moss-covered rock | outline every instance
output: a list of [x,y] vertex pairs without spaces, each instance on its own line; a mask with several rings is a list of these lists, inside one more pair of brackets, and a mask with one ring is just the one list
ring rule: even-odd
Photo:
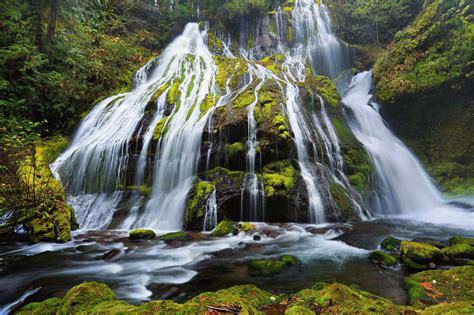
[[400,253],[402,262],[404,266],[410,269],[421,270],[428,269],[439,264],[443,257],[442,251],[438,248],[431,245],[416,242],[406,241],[402,241],[400,247]]
[[178,232],[173,232],[169,233],[159,236],[159,239],[166,242],[167,241],[178,241],[187,240],[191,239],[191,235],[187,232],[183,231],[176,231]]
[[213,229],[212,235],[217,236],[225,236],[233,232],[234,226],[236,224],[234,221],[228,220],[223,220],[218,224],[214,230]]
[[252,275],[265,276],[270,276],[278,274],[292,266],[296,266],[300,264],[299,260],[295,257],[287,254],[283,254],[285,255],[280,256],[278,260],[273,259],[267,260],[253,260],[248,263],[249,270]]
[[33,303],[26,306],[19,311],[18,314],[69,314],[90,313],[94,308],[102,303],[116,300],[115,299],[115,293],[106,285],[102,283],[92,282],[85,282],[70,289],[62,299],[56,298],[49,299],[39,303]]
[[295,257],[291,255],[285,254],[278,258],[286,264],[289,265],[299,265],[300,263],[300,261]]
[[425,271],[407,277],[404,282],[409,294],[410,304],[417,307],[423,307],[440,303],[448,303],[453,302],[468,301],[472,303],[474,299],[474,266],[463,266],[454,268],[447,270]]
[[304,289],[293,295],[290,300],[292,307],[298,306],[303,307],[319,314],[337,314],[341,313],[346,314],[399,314],[410,310],[412,308],[396,305],[388,300],[366,292],[337,283],[329,284],[319,283],[310,289]]
[[369,259],[374,262],[378,264],[389,266],[396,265],[398,260],[394,257],[382,251],[376,250],[378,251],[372,251],[369,255]]
[[386,104],[382,108],[382,114],[393,129],[416,154],[421,160],[432,177],[441,184],[443,190],[453,195],[470,193],[474,186],[474,158],[472,154],[474,126],[474,92],[472,88],[474,81],[472,62],[473,58],[472,39],[474,35],[474,27],[472,22],[473,6],[467,1],[445,0],[424,1],[423,9],[412,25],[397,34],[385,57],[380,59],[374,70],[377,98]]
[[450,238],[449,243],[450,241],[450,246],[441,249],[442,253],[450,258],[461,258],[474,259],[474,239],[470,238],[456,237],[457,236]]
[[253,230],[257,227],[255,226],[257,225],[246,222],[245,222],[238,224],[238,230],[244,232],[248,232]]
[[147,240],[152,239],[156,237],[156,233],[152,230],[144,229],[137,229],[135,230],[131,230],[129,233],[129,239],[132,240]]
[[248,314],[268,313],[272,310],[287,314],[418,314],[455,314],[472,313],[473,307],[472,302],[473,267],[461,267],[445,271],[434,271],[424,272],[408,277],[406,282],[410,290],[410,302],[416,306],[404,306],[396,305],[388,300],[358,289],[337,283],[328,284],[324,283],[318,283],[311,288],[302,290],[286,298],[282,296],[276,296],[268,292],[261,290],[253,285],[241,285],[213,292],[204,292],[181,304],[171,301],[154,301],[135,306],[122,301],[116,300],[115,295],[105,284],[94,282],[86,282],[70,289],[63,298],[53,298],[40,302],[28,304],[20,310],[18,314],[165,314],[206,314],[218,312]]
[[208,181],[196,180],[196,183],[191,190],[188,195],[188,199],[187,204],[185,211],[185,218],[184,227],[187,229],[202,229],[203,224],[205,216],[206,205],[209,198],[211,194],[215,188],[214,184]]
[[381,247],[382,248],[388,251],[392,251],[398,249],[400,246],[401,242],[402,241],[391,236],[389,236],[382,241],[380,245]]
[[281,272],[285,269],[286,269],[287,265],[284,261],[278,260],[253,260],[255,261],[250,261],[248,265],[249,266],[249,270],[252,275],[267,276],[275,275]]
[[28,233],[30,241],[34,243],[44,241],[66,242],[70,240],[70,232],[77,228],[74,211],[71,207],[66,204],[66,195],[61,185],[51,172],[49,166],[67,145],[67,139],[60,137],[54,137],[49,139],[43,139],[34,143],[34,153],[21,161],[17,174],[21,184],[24,188],[30,194],[29,198],[31,202],[27,203],[16,212],[13,220],[2,226],[2,230],[14,229],[21,224]]

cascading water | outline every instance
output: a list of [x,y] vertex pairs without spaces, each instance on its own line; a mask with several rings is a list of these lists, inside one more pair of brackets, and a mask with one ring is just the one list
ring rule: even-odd
[[329,10],[322,0],[319,5],[313,0],[295,0],[295,8],[292,14],[295,31],[296,42],[301,43],[305,43],[306,54],[309,59],[312,70],[317,74],[325,75],[333,79],[337,77],[342,71],[350,67],[350,55],[347,45],[339,40],[334,34],[332,30],[332,24]]
[[395,137],[387,127],[378,111],[378,104],[373,102],[371,93],[372,83],[372,73],[368,71],[360,73],[354,77],[345,96],[342,101],[350,109],[353,116],[351,126],[355,136],[362,143],[373,160],[378,177],[380,193],[377,208],[385,215],[400,215],[431,222],[448,224],[453,223],[462,226],[474,222],[474,214],[465,212],[446,203],[417,159],[401,141]]
[[143,183],[143,175],[150,139],[156,126],[164,113],[164,101],[170,88],[175,88],[176,100],[166,110],[169,114],[162,128],[163,132],[158,144],[153,179],[153,190],[143,213],[139,214],[134,211],[126,222],[127,227],[139,227],[143,226],[166,229],[180,229],[187,195],[192,183],[200,153],[201,136],[210,111],[201,111],[201,103],[206,102],[212,104],[216,94],[215,79],[217,70],[205,40],[206,32],[200,32],[197,23],[189,23],[182,34],[169,45],[162,55],[153,62],[157,65],[148,64],[138,72],[135,81],[136,86],[131,92],[117,95],[100,102],[84,120],[69,147],[52,166],[54,172],[65,186],[71,195],[69,199],[76,211],[81,228],[90,229],[106,227],[110,222],[114,211],[121,198],[120,188],[126,183],[126,173],[130,163],[129,156],[131,140],[135,137],[139,137],[140,124],[143,120],[148,103],[157,92],[162,96],[158,100],[158,106],[151,124],[145,133],[143,145],[137,164],[136,183]]

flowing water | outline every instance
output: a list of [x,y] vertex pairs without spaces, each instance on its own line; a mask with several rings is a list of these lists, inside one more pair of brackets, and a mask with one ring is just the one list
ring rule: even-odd
[[[68,203],[75,208],[81,231],[74,232],[72,241],[65,244],[46,244],[4,243],[0,250],[0,313],[8,313],[24,303],[62,295],[73,285],[88,280],[102,281],[111,286],[120,298],[134,303],[154,299],[171,299],[182,301],[202,292],[250,282],[277,294],[293,292],[323,280],[334,280],[348,284],[355,283],[362,288],[400,303],[407,302],[402,284],[405,273],[399,266],[382,270],[369,262],[367,256],[388,234],[407,240],[418,236],[443,240],[455,234],[473,237],[473,213],[445,202],[416,158],[389,129],[380,115],[371,94],[371,72],[363,72],[354,77],[349,85],[341,87],[351,129],[371,157],[377,176],[377,197],[372,212],[346,178],[340,143],[325,102],[320,95],[312,95],[314,105],[301,101],[298,84],[305,81],[308,63],[313,73],[326,75],[334,79],[351,66],[348,47],[333,34],[328,7],[309,0],[297,0],[291,16],[295,39],[288,42],[288,17],[280,7],[275,14],[276,44],[273,51],[285,55],[281,73],[276,74],[255,62],[263,52],[258,42],[248,51],[244,49],[250,28],[248,19],[243,19],[239,51],[234,51],[230,36],[218,34],[223,46],[222,54],[228,58],[242,57],[248,70],[248,77],[235,91],[230,88],[231,76],[227,78],[225,91],[219,98],[215,80],[218,69],[207,46],[207,30],[200,31],[197,23],[190,23],[159,57],[149,62],[136,73],[132,91],[107,98],[97,104],[82,122],[68,148],[51,167],[68,192]],[[254,100],[247,108],[248,130],[245,179],[242,185],[242,219],[263,220],[266,214],[263,182],[259,179],[258,128],[254,114],[262,86],[270,80],[277,82],[285,101],[280,106],[291,129],[299,167],[309,200],[309,223],[325,223],[327,213],[322,198],[332,198],[328,192],[329,179],[345,189],[362,223],[311,225],[289,223],[271,225],[258,222],[255,231],[221,238],[213,237],[209,232],[193,233],[191,240],[166,243],[158,240],[130,242],[126,230],[137,227],[148,227],[160,231],[181,229],[187,198],[197,172],[204,128],[212,129],[214,109],[230,103],[243,93],[252,93]],[[253,277],[247,272],[248,260],[274,258],[284,253],[295,255],[303,262],[302,267],[271,278]],[[205,204],[203,231],[211,231],[217,224],[219,186],[214,188]],[[115,226],[122,230],[110,230],[114,213],[126,203],[128,212],[125,218]],[[261,20],[253,26],[255,42],[264,28]],[[212,149],[209,145],[205,164],[208,170]],[[153,187],[147,195],[139,190],[141,186]]]
[[372,84],[371,71],[361,73],[354,77],[345,96],[342,101],[353,113],[352,129],[356,137],[364,146],[372,158],[377,173],[379,185],[379,195],[377,208],[384,215],[396,215],[406,218],[462,227],[470,230],[474,225],[474,213],[448,204],[442,197],[417,159],[409,150],[388,128],[378,111],[379,105],[373,102],[371,92]]

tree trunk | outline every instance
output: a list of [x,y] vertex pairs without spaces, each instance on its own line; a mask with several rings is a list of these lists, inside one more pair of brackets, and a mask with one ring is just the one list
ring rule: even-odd
[[58,10],[59,5],[58,0],[50,0],[50,7],[48,19],[47,35],[48,51],[48,55],[49,63],[52,64],[54,63],[54,38],[56,29],[56,25]]

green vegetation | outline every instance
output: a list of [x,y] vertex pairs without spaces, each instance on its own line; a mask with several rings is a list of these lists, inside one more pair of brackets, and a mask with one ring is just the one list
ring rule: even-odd
[[396,98],[400,98],[407,94],[417,93],[436,89],[457,79],[466,79],[470,74],[468,65],[472,62],[472,39],[474,35],[474,26],[471,21],[473,12],[473,8],[466,1],[444,0],[438,0],[426,3],[421,13],[411,26],[397,34],[394,45],[390,49],[387,57],[380,60],[375,69],[374,76],[377,82],[377,97],[384,102],[393,102]]
[[472,22],[473,6],[467,1],[437,0],[426,1],[421,12],[411,25],[398,33],[386,56],[380,59],[374,70],[374,77],[376,84],[376,97],[385,103],[384,116],[395,130],[409,145],[424,164],[431,175],[440,183],[443,190],[454,196],[471,192],[474,186],[474,162],[471,148],[474,144],[471,135],[474,131],[474,114],[471,109],[473,104],[472,71],[474,26]]
[[388,266],[396,265],[398,260],[394,257],[382,251],[376,250],[378,251],[372,251],[369,255],[369,259],[374,262],[378,264],[380,264]]
[[422,243],[407,241],[402,241],[400,247],[401,260],[405,266],[411,269],[417,270],[421,270],[428,269],[432,268],[439,264],[442,259],[443,255],[441,250],[431,245]]
[[265,276],[270,276],[278,274],[285,270],[289,267],[298,265],[301,263],[293,256],[285,254],[283,255],[277,260],[272,259],[268,260],[253,260],[248,263],[249,270],[252,275]]
[[105,284],[94,282],[85,282],[69,290],[63,298],[54,298],[39,302],[29,304],[21,309],[17,314],[52,314],[81,313],[122,314],[126,313],[141,314],[204,314],[216,310],[224,310],[246,314],[257,314],[273,309],[277,309],[288,314],[327,314],[358,314],[469,314],[473,312],[474,308],[472,304],[474,288],[474,267],[460,267],[447,270],[421,272],[405,278],[405,284],[409,292],[411,306],[403,306],[394,304],[388,300],[365,291],[359,290],[353,287],[337,283],[317,283],[312,288],[304,289],[288,296],[276,296],[270,293],[259,289],[253,285],[241,285],[214,292],[204,292],[182,304],[171,301],[154,301],[135,306],[129,304],[123,301],[116,300],[115,295]]
[[388,251],[392,251],[400,247],[401,240],[395,238],[391,236],[389,236],[382,241],[380,245],[381,247],[382,248]]
[[156,236],[155,232],[153,230],[143,229],[138,229],[136,230],[131,230],[129,233],[129,239],[132,240],[145,240],[154,239]]
[[263,178],[265,190],[265,196],[269,198],[276,196],[287,197],[289,196],[293,188],[296,174],[295,170],[289,161],[282,161],[266,165],[263,169]]
[[191,236],[188,232],[180,231],[176,231],[178,232],[173,232],[165,234],[160,236],[159,239],[166,242],[167,241],[183,240],[187,240],[191,238]]
[[373,0],[329,0],[324,2],[330,7],[334,20],[334,24],[336,31],[341,38],[347,42],[354,44],[370,44],[385,45],[389,44],[395,34],[406,26],[415,18],[424,0],[399,0],[395,1]]
[[472,310],[472,302],[474,299],[474,266],[464,266],[441,271],[441,270],[421,272],[405,278],[405,285],[409,292],[410,304],[419,307],[423,307],[440,303],[448,303],[458,301],[466,301],[471,302],[471,312]]
[[198,181],[194,186],[190,193],[189,193],[187,206],[185,212],[185,226],[188,228],[192,228],[198,225],[202,227],[202,224],[197,224],[197,222],[203,222],[205,214],[205,210],[207,201],[210,195],[216,187],[213,184],[207,181]]
[[31,242],[50,241],[66,242],[70,240],[70,231],[76,228],[75,217],[72,208],[65,204],[65,194],[61,185],[52,174],[49,166],[67,145],[67,140],[60,137],[55,137],[49,139],[37,140],[28,151],[15,156],[21,156],[22,160],[18,161],[14,165],[10,165],[11,169],[4,169],[7,177],[1,179],[8,183],[3,185],[2,192],[0,196],[0,214],[8,215],[8,219],[0,228],[0,235],[4,238],[10,238],[15,236],[15,232],[19,226],[23,226],[27,233]]
[[246,148],[244,144],[241,142],[235,142],[237,143],[230,144],[226,144],[224,148],[224,152],[227,157],[232,157],[239,154],[245,153]]
[[213,229],[212,235],[217,236],[225,236],[233,232],[235,222],[230,220],[223,220],[218,224],[214,230]]

